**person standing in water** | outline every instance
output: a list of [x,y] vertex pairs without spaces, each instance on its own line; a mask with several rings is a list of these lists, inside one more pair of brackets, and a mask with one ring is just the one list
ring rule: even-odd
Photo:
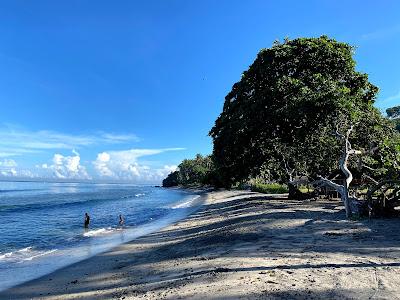
[[120,213],[119,218],[119,225],[122,226],[124,225],[124,219],[122,215]]
[[84,227],[87,228],[89,227],[90,220],[90,217],[87,212],[86,214],[85,212]]

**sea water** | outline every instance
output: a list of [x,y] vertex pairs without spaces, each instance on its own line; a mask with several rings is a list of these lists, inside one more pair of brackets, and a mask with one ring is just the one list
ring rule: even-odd
[[[38,182],[0,182],[0,290],[2,290],[49,273],[55,270],[110,249],[115,246],[159,229],[186,216],[195,209],[200,200],[199,196],[179,190],[172,190],[154,187],[123,184],[56,183]],[[91,216],[89,229],[84,229],[84,216],[86,212]],[[125,221],[123,226],[119,226],[119,217],[121,213]]]

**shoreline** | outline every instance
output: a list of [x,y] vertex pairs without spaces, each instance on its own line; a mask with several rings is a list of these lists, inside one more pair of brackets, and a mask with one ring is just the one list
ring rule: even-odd
[[[53,256],[45,257],[45,260],[39,261],[34,260],[35,265],[32,266],[26,265],[19,267],[18,262],[13,266],[9,267],[9,271],[5,269],[7,273],[2,274],[2,281],[0,285],[0,294],[8,290],[25,284],[31,282],[58,271],[91,258],[92,257],[112,250],[123,244],[128,243],[143,236],[159,231],[163,228],[175,223],[189,215],[200,208],[204,199],[203,195],[207,191],[200,189],[183,189],[178,189],[183,194],[182,199],[175,204],[167,207],[173,210],[167,215],[162,217],[140,225],[139,226],[122,228],[114,227],[91,229],[81,235],[87,237],[92,235],[96,238],[89,243],[80,247],[70,248],[57,248],[40,252],[36,255],[41,259],[46,254],[50,254]],[[28,247],[14,252],[24,251],[34,247]],[[28,257],[26,260],[31,263],[32,259]]]
[[345,221],[343,207],[339,201],[293,201],[278,196],[266,195],[244,191],[213,191],[207,193],[201,208],[185,218],[158,231],[139,238],[108,251],[21,285],[0,293],[0,299],[177,299],[181,298],[202,299],[350,299],[378,298],[383,299],[400,299],[400,259],[400,236],[398,219],[386,219],[355,221]]

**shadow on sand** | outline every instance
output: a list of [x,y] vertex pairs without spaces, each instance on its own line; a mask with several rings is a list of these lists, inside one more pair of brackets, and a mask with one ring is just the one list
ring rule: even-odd
[[[347,221],[339,202],[302,202],[251,193],[243,193],[225,197],[225,201],[207,204],[200,210],[192,215],[185,222],[187,226],[174,226],[138,239],[129,244],[138,246],[132,252],[120,251],[113,251],[98,255],[88,260],[68,267],[0,294],[0,299],[26,299],[46,297],[60,297],[86,299],[102,299],[143,296],[146,292],[176,288],[203,276],[213,274],[231,274],[241,272],[264,272],[276,270],[321,269],[329,268],[342,269],[389,267],[400,267],[400,262],[394,262],[378,264],[372,261],[367,261],[344,263],[307,263],[280,265],[274,264],[254,266],[220,266],[211,264],[214,259],[222,257],[232,259],[245,257],[250,258],[271,258],[295,255],[311,256],[316,253],[320,254],[345,253],[353,255],[364,255],[397,259],[400,253],[400,219],[378,220]],[[352,298],[357,291],[333,290],[314,292],[297,290],[291,291],[262,292],[254,294],[254,298],[281,299],[313,299]],[[191,260],[196,262],[196,266],[189,269],[180,268],[178,263],[175,270],[163,269],[163,264],[172,261]],[[62,282],[63,275],[76,272],[76,282]],[[94,270],[82,271],[94,265],[99,266]],[[236,299],[235,295],[226,295],[225,299]],[[149,268],[155,264],[159,264],[160,268]],[[282,226],[290,221],[293,226]],[[99,291],[98,296],[93,291]]]

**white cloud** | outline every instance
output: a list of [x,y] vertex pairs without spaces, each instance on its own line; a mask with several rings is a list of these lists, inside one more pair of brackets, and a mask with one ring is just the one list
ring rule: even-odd
[[22,170],[17,170],[17,174],[15,174],[19,176],[18,177],[34,178],[38,178],[39,177],[38,174],[33,173],[29,170],[25,169],[20,169]]
[[111,144],[124,143],[138,141],[138,137],[132,134],[118,134],[99,132],[88,135],[76,135],[66,134],[48,130],[34,131],[29,131],[13,126],[0,127],[0,157],[6,157],[38,152],[53,149],[72,149],[94,145],[105,144]]
[[124,134],[118,134],[102,133],[102,137],[110,142],[119,143],[127,142],[132,141],[139,141],[139,138],[136,136],[131,134],[127,134],[123,135]]
[[18,175],[17,174],[17,172],[15,168],[17,167],[17,163],[12,159],[4,159],[1,161],[0,159],[0,175],[7,177],[14,176]]
[[117,180],[129,180],[137,182],[159,182],[172,170],[176,170],[176,166],[165,166],[162,168],[151,168],[147,165],[143,165],[138,162],[139,157],[159,154],[167,151],[182,150],[184,148],[166,148],[164,149],[135,149],[120,151],[111,151],[99,153],[95,161],[93,161],[93,165],[99,176]]
[[93,162],[95,168],[98,172],[100,176],[111,177],[115,176],[114,175],[114,174],[109,167],[110,156],[108,153],[104,152],[98,154],[97,157],[96,161]]
[[11,159],[2,159],[4,160],[0,160],[0,176],[5,177],[33,178],[38,176],[26,169],[22,169],[18,168],[18,165],[15,160]]
[[54,154],[53,159],[53,164],[47,167],[47,164],[43,164],[42,167],[44,169],[49,169],[53,170],[55,177],[61,179],[89,179],[91,178],[88,174],[85,167],[80,164],[80,158],[79,154],[73,149],[73,156],[64,156],[60,154]]
[[400,91],[396,94],[391,96],[381,100],[376,101],[378,102],[376,103],[380,105],[379,106],[383,108],[383,107],[387,108],[393,106],[400,105]]
[[178,168],[178,166],[174,165],[168,166],[170,165],[165,165],[164,168],[165,171],[169,173],[168,174],[177,170]]
[[[164,178],[176,166],[152,167],[156,164],[150,161],[145,163],[140,161],[140,157],[159,154],[168,151],[184,150],[182,148],[140,149],[134,149],[119,151],[107,151],[99,153],[90,166],[83,164],[78,150],[85,147],[96,146],[114,145],[120,143],[126,143],[139,140],[136,136],[131,134],[117,134],[101,132],[89,135],[73,135],[44,130],[40,131],[29,131],[13,126],[0,126],[0,176],[31,177],[83,180],[92,178],[99,179],[127,181],[142,183],[147,182],[157,182]],[[31,170],[18,167],[15,161],[9,157],[21,155],[35,154],[52,151],[52,158],[51,162],[36,163]],[[69,156],[61,152],[64,149],[68,149],[72,152]]]
[[396,93],[398,94],[389,97],[383,100],[382,102],[389,102],[395,100],[399,100],[400,102],[400,92]]
[[0,157],[8,157],[22,155],[32,153],[37,153],[38,151],[36,150],[20,148],[15,148],[7,146],[7,141],[1,141],[0,139]]
[[16,167],[17,165],[18,164],[14,161],[16,160],[10,159],[5,159],[2,161],[0,161],[0,167]]
[[365,41],[381,39],[390,38],[399,34],[400,34],[400,25],[398,25],[391,27],[383,28],[364,34],[361,36],[362,40],[367,40]]
[[1,170],[0,173],[2,176],[8,177],[13,176],[13,177],[17,175],[17,173],[15,169],[16,168],[11,168],[9,169]]

